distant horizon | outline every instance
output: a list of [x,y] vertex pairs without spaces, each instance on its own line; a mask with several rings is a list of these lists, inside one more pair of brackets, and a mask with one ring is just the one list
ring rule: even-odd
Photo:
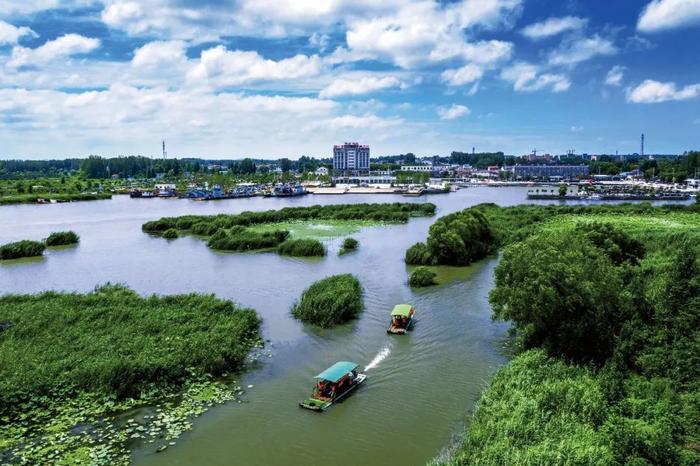
[[[224,160],[239,160],[248,159],[268,161],[277,161],[281,159],[297,160],[304,156],[317,159],[332,159],[332,154],[324,155],[299,154],[295,156],[254,156],[250,155],[238,156],[217,156],[195,155],[168,155],[166,159],[197,159],[209,161]],[[37,161],[79,159],[86,159],[92,156],[98,156],[104,158],[129,157],[144,157],[156,160],[163,159],[162,155],[127,154],[107,155],[93,153],[86,155],[33,157],[11,156],[0,156],[0,161],[20,160],[25,161]],[[401,153],[381,154],[374,154],[370,151],[370,159],[386,157],[394,157],[411,154],[419,158],[441,157],[448,158],[452,152],[472,153],[470,151],[453,150],[446,154],[419,154],[409,151]],[[621,153],[607,152],[576,152],[573,157],[586,155],[591,156],[640,156],[638,152]],[[679,153],[645,152],[644,156],[681,156],[686,152],[697,150],[692,148]],[[533,153],[510,154],[500,150],[492,151],[475,151],[476,154],[485,153],[494,153],[503,152],[505,157],[521,157],[531,155]],[[553,157],[569,155],[565,153],[541,153],[538,149],[537,156],[543,156],[548,155]]]

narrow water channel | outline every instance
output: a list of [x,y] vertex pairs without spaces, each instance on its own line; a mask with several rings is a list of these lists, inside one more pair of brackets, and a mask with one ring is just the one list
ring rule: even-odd
[[[503,349],[507,325],[492,322],[487,296],[492,285],[495,257],[467,268],[445,270],[447,284],[413,292],[407,285],[407,271],[402,257],[412,243],[424,240],[433,218],[413,219],[406,225],[366,228],[353,235],[360,243],[359,251],[338,258],[339,237],[326,240],[330,255],[320,261],[285,258],[272,253],[230,254],[212,252],[201,239],[186,237],[170,242],[141,233],[142,222],[168,215],[226,213],[317,204],[366,202],[435,202],[439,216],[482,202],[510,205],[527,202],[525,188],[480,188],[415,199],[389,195],[308,196],[290,199],[244,199],[202,203],[180,200],[115,198],[111,200],[53,205],[0,207],[0,243],[20,239],[40,239],[52,231],[72,229],[82,236],[79,247],[47,251],[46,257],[0,265],[0,293],[36,292],[48,289],[86,291],[106,282],[123,283],[143,294],[212,293],[256,309],[264,320],[263,333],[272,356],[265,357],[242,377],[244,387],[248,386],[243,403],[230,403],[213,409],[195,421],[193,430],[183,435],[174,446],[159,454],[152,446],[137,447],[132,455],[135,465],[346,465],[421,465],[436,454],[461,427],[462,421],[496,368],[506,361]],[[290,316],[290,308],[305,287],[324,276],[347,272],[357,275],[365,289],[365,310],[357,321],[338,328],[322,331],[299,323]],[[351,397],[322,414],[301,410],[296,403],[308,394],[315,374],[338,360],[352,360],[367,368],[368,381]],[[413,303],[418,313],[414,331],[404,337],[385,334],[390,308],[401,302]]]

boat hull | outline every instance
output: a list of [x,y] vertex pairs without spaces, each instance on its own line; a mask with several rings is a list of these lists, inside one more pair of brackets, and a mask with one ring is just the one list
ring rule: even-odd
[[358,374],[355,383],[342,393],[337,396],[334,400],[320,400],[313,398],[309,398],[299,403],[299,406],[305,409],[317,412],[322,412],[328,409],[334,404],[347,396],[363,383],[366,379],[366,374]]
[[405,328],[395,327],[390,323],[390,325],[388,329],[387,330],[387,334],[405,335],[408,331],[413,323],[413,319],[411,318],[408,322]]

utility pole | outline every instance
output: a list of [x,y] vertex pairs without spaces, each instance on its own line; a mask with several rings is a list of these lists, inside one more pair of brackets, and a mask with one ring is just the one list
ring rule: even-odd
[[167,154],[166,149],[165,142],[163,139],[162,144],[162,153],[163,159],[164,161],[167,157]]
[[644,158],[645,146],[645,136],[643,132],[641,135],[641,151],[640,153],[642,158]]

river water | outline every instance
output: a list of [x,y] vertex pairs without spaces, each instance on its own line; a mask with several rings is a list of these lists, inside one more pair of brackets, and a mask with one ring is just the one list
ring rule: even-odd
[[[214,253],[199,238],[183,237],[171,242],[141,233],[141,223],[164,216],[225,213],[308,205],[366,202],[433,202],[438,206],[437,217],[486,201],[508,206],[526,202],[526,188],[467,188],[454,193],[417,198],[388,195],[307,196],[283,199],[257,198],[202,202],[168,199],[131,199],[121,195],[110,200],[49,205],[0,206],[0,244],[18,239],[39,239],[54,231],[72,229],[82,237],[78,247],[47,251],[43,258],[0,263],[0,294],[54,290],[88,291],[105,282],[124,283],[141,294],[212,293],[256,310],[264,321],[262,331],[270,354],[243,375],[244,402],[215,407],[194,421],[194,429],[184,434],[174,446],[159,454],[152,445],[136,447],[132,456],[135,465],[375,465],[421,465],[436,455],[462,427],[464,416],[472,407],[495,370],[506,362],[506,324],[492,322],[487,298],[497,260],[493,257],[463,269],[443,269],[441,286],[413,291],[407,285],[407,269],[403,261],[404,252],[412,243],[425,240],[432,218],[413,219],[406,225],[365,228],[353,235],[360,243],[359,251],[339,257],[335,255],[343,238],[326,238],[329,256],[313,260],[288,258],[272,253]],[[363,284],[365,309],[357,321],[327,331],[300,324],[290,316],[290,307],[309,284],[330,274],[353,272]],[[369,379],[352,396],[321,414],[300,409],[296,404],[310,392],[314,375],[338,360],[352,360],[365,369]],[[407,336],[388,336],[385,332],[393,304],[411,302],[417,310],[416,328]]]

